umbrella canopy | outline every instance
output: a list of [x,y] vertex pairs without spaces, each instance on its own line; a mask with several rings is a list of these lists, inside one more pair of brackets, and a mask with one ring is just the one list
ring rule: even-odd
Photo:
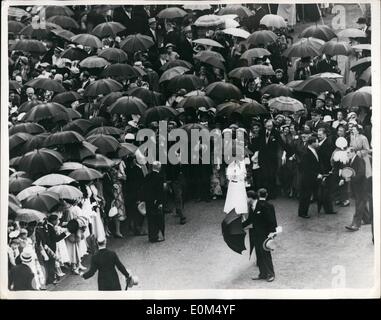
[[321,52],[331,56],[340,55],[342,55],[347,56],[353,52],[353,48],[349,45],[349,43],[341,41],[332,40],[327,42],[322,46],[321,51]]
[[203,84],[201,80],[198,76],[191,74],[185,74],[180,76],[176,77],[169,81],[168,88],[169,89],[173,92],[175,92],[181,89],[185,89],[188,92],[193,90],[200,89],[202,88]]
[[108,108],[109,112],[112,113],[122,114],[126,115],[137,114],[142,115],[147,108],[147,105],[140,99],[136,97],[130,96],[126,96],[120,98]]
[[370,107],[372,104],[372,97],[371,93],[364,91],[356,91],[354,92],[348,93],[348,94],[344,96],[341,102],[341,106],[345,108],[356,107]]
[[165,71],[172,68],[180,66],[188,69],[192,69],[192,64],[187,61],[179,59],[171,61],[170,61],[164,64],[160,69],[161,71]]
[[250,33],[247,31],[243,29],[235,28],[228,28],[223,30],[223,32],[226,34],[228,34],[234,37],[246,39],[250,36]]
[[119,32],[123,31],[126,29],[121,23],[117,22],[103,22],[105,23],[101,23],[94,27],[94,28],[91,32],[91,34],[96,36],[101,39],[104,38],[110,37],[115,38]]
[[314,38],[310,37],[308,38],[304,38],[291,45],[291,47],[287,48],[283,53],[283,55],[290,58],[291,57],[311,57],[320,55],[321,53],[322,48],[324,44],[324,41]]
[[40,17],[45,17],[46,19],[53,16],[74,16],[74,12],[69,8],[67,6],[55,5],[49,5],[51,6],[42,7],[40,11],[39,12]]
[[219,26],[223,24],[224,24],[224,20],[219,16],[212,14],[208,15],[205,15],[201,16],[194,22],[194,26],[199,27],[212,27]]
[[358,45],[353,45],[352,48],[359,51],[366,50],[371,51],[371,44],[356,44]]
[[273,98],[268,101],[268,104],[269,108],[277,110],[281,112],[295,112],[299,111],[304,110],[304,108],[303,104],[299,101],[295,99],[288,97],[281,96],[279,97]]
[[36,221],[41,221],[45,219],[46,217],[46,215],[39,211],[31,209],[20,209],[18,210],[17,211],[16,220],[28,223]]
[[87,168],[86,166],[82,166],[82,168],[77,169],[73,171],[69,174],[69,176],[77,181],[90,181],[98,179],[101,179],[103,176],[104,175],[100,172],[96,170],[91,168]]
[[41,212],[49,212],[55,207],[59,204],[59,197],[56,193],[48,191],[42,191],[42,192],[34,194],[33,194],[24,200],[22,202],[23,207],[26,208],[40,211]]
[[81,61],[79,64],[82,68],[89,68],[87,69],[96,68],[102,68],[111,64],[104,58],[97,56],[90,56]]
[[218,42],[211,39],[204,38],[200,38],[200,39],[193,40],[194,43],[206,46],[212,47],[223,48],[223,46]]
[[109,126],[101,126],[90,131],[87,135],[87,137],[89,137],[93,135],[103,134],[106,135],[110,135],[115,137],[119,137],[123,132],[122,130],[115,127]]
[[48,135],[49,137],[49,133],[44,133],[46,132],[39,134],[31,137],[29,140],[24,143],[20,149],[20,153],[24,154],[25,153],[32,151],[32,150],[42,148],[45,140]]
[[183,9],[188,10],[195,11],[199,10],[198,11],[210,10],[212,8],[210,4],[206,4],[203,3],[199,4],[189,4],[183,5]]
[[204,51],[201,51],[193,57],[203,63],[207,64],[220,69],[225,69],[225,67],[223,63],[223,61],[226,61],[222,58],[221,60],[220,54],[212,51],[206,50],[202,50]]
[[68,60],[77,61],[81,61],[87,58],[88,57],[88,53],[84,50],[76,47],[69,47],[68,49],[64,50],[61,54],[61,58],[70,59]]
[[31,186],[25,189],[24,189],[20,192],[16,196],[19,201],[22,201],[33,195],[35,195],[39,193],[41,193],[46,190],[46,188],[42,186]]
[[98,56],[103,58],[113,63],[122,63],[127,61],[128,60],[128,56],[126,52],[120,49],[116,48],[108,48],[101,50],[98,54]]
[[222,102],[226,100],[239,100],[242,96],[242,94],[238,87],[230,83],[219,81],[221,82],[215,82],[209,85],[208,86],[205,91],[208,96],[214,100],[218,102]]
[[54,16],[53,16],[47,19],[48,22],[51,22],[62,27],[62,28],[69,29],[78,29],[79,27],[78,23],[72,18],[68,16],[58,15]]
[[227,5],[227,6],[221,9],[218,13],[218,15],[235,14],[241,18],[241,19],[246,18],[253,15],[253,13],[246,7],[242,5]]
[[270,56],[271,54],[267,49],[261,48],[254,48],[246,51],[242,54],[240,59],[245,59],[250,63],[248,64],[253,64],[255,59],[258,58],[266,56]]
[[364,81],[369,85],[371,82],[371,67],[368,67],[366,70],[361,73],[360,79]]
[[148,107],[151,107],[161,105],[165,103],[164,98],[161,93],[149,90],[143,87],[136,87],[128,90],[127,93],[132,96],[134,96],[141,99]]
[[66,91],[64,87],[58,81],[46,78],[35,78],[25,83],[25,86],[30,87],[46,90],[60,93]]
[[68,91],[61,93],[57,94],[53,97],[52,102],[60,103],[61,104],[66,105],[70,105],[74,102],[82,99],[81,95],[80,95],[75,91]]
[[94,169],[101,168],[109,168],[115,165],[114,161],[113,161],[105,156],[100,154],[96,154],[93,158],[84,159],[83,164],[89,167],[96,168]]
[[355,28],[348,28],[338,32],[337,35],[338,38],[364,38],[366,37],[366,33],[363,31],[359,29]]
[[165,71],[160,77],[159,79],[159,83],[160,83],[171,80],[172,79],[189,71],[189,69],[184,67],[178,66],[179,67],[174,67]]
[[228,247],[237,253],[242,254],[242,251],[246,250],[245,243],[245,238],[246,234],[242,227],[241,216],[236,213],[234,209],[226,215],[221,225],[223,238]]
[[28,174],[26,172],[22,171],[12,171],[12,173],[9,177],[11,180],[11,178],[15,178],[19,177],[28,178]]
[[259,30],[261,31],[256,31],[251,34],[246,40],[249,45],[253,45],[255,46],[262,45],[266,45],[268,44],[276,41],[278,37],[275,33],[269,30]]
[[317,93],[326,92],[324,91],[336,92],[340,92],[340,88],[337,84],[337,83],[330,79],[324,78],[314,78],[312,77],[308,79],[295,86],[294,89],[296,89],[302,91],[309,91]]
[[33,122],[37,122],[46,119],[51,119],[55,121],[63,119],[65,119],[69,120],[69,116],[67,110],[63,105],[53,102],[48,102],[50,103],[45,103],[38,105],[34,107],[24,115],[23,120],[24,121]]
[[18,193],[26,188],[31,186],[32,182],[32,180],[28,178],[16,176],[9,179],[9,192],[13,194],[18,194]]
[[371,94],[372,94],[372,87],[370,86],[364,86],[357,90],[359,92],[367,92]]
[[23,132],[19,132],[14,134],[9,137],[9,150],[12,150],[16,148],[21,146],[24,143],[29,140],[32,136],[31,134]]
[[69,184],[74,182],[76,181],[67,176],[60,174],[52,173],[54,174],[49,174],[42,177],[33,182],[34,185],[41,186],[52,186],[64,184]]
[[262,90],[262,94],[269,94],[273,97],[284,96],[293,96],[293,89],[285,85],[281,84],[271,84],[267,86],[265,86]]
[[72,32],[68,30],[64,29],[52,29],[51,32],[55,34],[58,37],[67,41],[71,41],[71,39],[75,34]]
[[263,76],[268,76],[275,75],[275,73],[272,67],[273,66],[261,65],[252,65],[250,68],[255,72],[260,75]]
[[278,29],[283,28],[287,28],[287,24],[283,17],[273,14],[267,14],[260,20],[260,24],[267,25],[265,26],[270,27]]
[[24,39],[17,41],[11,48],[11,50],[29,52],[33,54],[42,54],[46,52],[47,50],[46,48],[41,41],[29,39]]
[[253,79],[261,76],[260,75],[260,74],[250,67],[238,67],[229,72],[228,76],[231,78],[234,78],[240,80],[242,79],[243,80]]
[[300,37],[305,38],[311,37],[323,40],[324,41],[328,41],[336,37],[336,35],[332,29],[329,26],[325,25],[314,25],[304,29],[300,35]]
[[30,110],[35,106],[43,103],[42,101],[38,100],[30,100],[32,101],[27,101],[21,104],[18,110],[19,114],[28,112]]
[[9,83],[9,90],[14,90],[16,91],[22,88],[20,84],[18,82],[14,80],[10,80]]
[[190,96],[186,97],[179,102],[176,107],[179,108],[183,108],[185,109],[190,108],[197,109],[201,107],[203,107],[209,109],[210,107],[214,107],[216,105],[213,99],[205,95],[192,95],[194,96]]
[[12,194],[9,194],[8,197],[8,213],[17,214],[17,211],[22,208],[20,207],[22,206],[20,201]]
[[241,105],[237,102],[230,101],[221,104],[216,107],[217,111],[217,115],[221,117],[230,117],[232,113],[238,111]]
[[62,171],[71,171],[83,168],[84,167],[81,163],[77,162],[66,162],[57,170]]
[[120,43],[120,48],[127,52],[128,53],[134,53],[138,51],[145,51],[147,50],[154,45],[154,42],[152,38],[148,36],[140,34],[133,34],[135,35],[130,35],[124,40]]
[[371,64],[372,57],[365,57],[356,61],[350,66],[350,70],[354,72],[360,73],[367,69]]
[[100,134],[96,134],[86,138],[86,141],[92,144],[98,148],[99,152],[106,155],[107,154],[115,151],[119,148],[120,144],[119,143],[113,136],[109,135]]
[[24,24],[18,21],[17,21],[12,20],[8,21],[8,33],[12,33],[17,34],[26,26]]
[[87,86],[84,92],[84,95],[93,97],[97,96],[101,94],[105,95],[110,93],[111,92],[120,91],[124,88],[123,87],[120,83],[112,79],[101,79],[94,82]]
[[84,141],[84,137],[82,135],[75,131],[60,131],[62,132],[57,132],[50,135],[46,138],[44,142],[44,146],[48,147],[53,146],[63,145],[70,144],[75,144],[80,143]]
[[59,152],[48,149],[42,148],[40,149],[29,152],[22,156],[19,162],[19,166],[20,170],[22,170],[31,174],[47,173],[57,169],[62,165],[63,161],[63,157]]
[[94,125],[90,120],[84,119],[76,119],[66,124],[62,129],[64,131],[73,131],[77,132],[82,135],[85,135],[88,131],[88,130],[94,126]]
[[157,106],[146,110],[142,116],[143,117],[139,120],[143,123],[148,124],[155,121],[167,120],[171,119],[175,119],[178,114],[178,112],[174,109],[170,107],[166,106]]
[[99,38],[94,35],[82,33],[84,34],[79,34],[72,37],[71,40],[72,42],[83,45],[84,46],[95,48],[101,48],[102,46],[102,44]]
[[94,157],[96,153],[95,153],[98,148],[90,143],[86,141],[83,141],[81,145],[74,145],[65,148],[65,152],[64,157],[65,157],[65,161],[69,160],[73,160],[82,161],[82,160],[90,157]]
[[28,12],[21,8],[17,7],[14,7],[12,6],[8,8],[8,16],[13,17],[20,19],[24,17],[29,18],[31,16]]
[[236,112],[240,114],[245,117],[255,117],[260,115],[269,114],[269,112],[265,107],[254,100],[254,101],[246,103],[238,107],[234,112]]
[[52,192],[58,195],[60,199],[69,200],[77,200],[83,198],[83,193],[77,188],[73,186],[67,185],[57,185],[51,187],[46,191],[48,192]]
[[129,65],[124,63],[117,63],[109,66],[102,72],[102,76],[105,77],[119,77],[125,79],[129,79],[138,77],[139,75],[138,71],[136,69]]
[[120,158],[134,156],[136,151],[138,150],[138,147],[133,144],[129,143],[121,143],[120,147],[117,152],[117,156]]
[[20,35],[23,35],[29,37],[33,39],[42,40],[47,39],[49,38],[51,34],[51,30],[58,29],[62,29],[59,25],[49,22],[44,22],[46,23],[36,24],[38,25],[29,24],[26,26],[21,30],[20,31]]
[[157,18],[164,19],[170,19],[181,18],[187,15],[187,12],[177,7],[170,7],[160,11],[157,15]]
[[339,74],[335,73],[328,72],[324,72],[324,73],[315,74],[310,76],[312,78],[320,78],[335,79],[339,79],[343,78],[343,76]]

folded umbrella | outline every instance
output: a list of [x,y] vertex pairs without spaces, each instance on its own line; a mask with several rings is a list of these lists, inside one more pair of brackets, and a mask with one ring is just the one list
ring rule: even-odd
[[42,149],[35,150],[27,153],[23,155],[19,162],[19,169],[29,173],[32,174],[30,175],[47,173],[57,169],[62,165],[63,161],[63,156],[58,152],[50,149],[40,148]]
[[115,151],[119,148],[120,144],[115,138],[109,135],[99,134],[95,134],[97,135],[93,135],[86,138],[86,141],[90,143],[98,148],[99,152],[105,155],[107,154]]
[[55,80],[50,79],[46,78],[35,78],[25,83],[25,86],[28,87],[36,88],[51,91],[61,93],[61,92],[65,92],[66,90],[62,85],[62,84]]
[[236,213],[234,209],[229,213],[227,214],[222,222],[221,226],[222,230],[222,234],[225,242],[229,247],[229,248],[238,253],[242,255],[242,251],[246,250],[245,243],[245,238],[246,234],[242,227],[241,216]]
[[303,110],[304,110],[304,108],[303,104],[299,101],[293,98],[281,96],[279,97],[273,98],[268,101],[268,105],[270,109],[274,109],[281,112],[297,112]]
[[91,33],[101,39],[109,37],[115,38],[119,32],[126,30],[125,26],[118,22],[105,22],[99,24],[95,26]]
[[230,83],[219,81],[220,82],[215,82],[207,86],[205,90],[206,94],[211,98],[217,102],[222,102],[226,100],[239,100],[242,96],[242,94],[239,88],[234,85]]
[[42,191],[42,192],[34,194],[33,194],[24,200],[22,202],[23,207],[26,208],[40,211],[41,212],[49,212],[55,207],[59,204],[59,197],[57,193],[49,191]]
[[336,35],[332,29],[329,26],[325,25],[313,25],[303,30],[300,35],[301,38],[306,38],[311,37],[323,40],[324,41],[328,41],[336,37]]
[[101,94],[105,95],[110,93],[111,92],[119,91],[123,89],[123,86],[118,82],[112,79],[101,79],[94,82],[87,86],[84,92],[84,95],[87,96],[95,97]]
[[130,35],[124,40],[120,43],[120,48],[127,52],[128,53],[134,53],[138,51],[145,51],[147,50],[154,45],[154,42],[152,38],[148,36],[140,34],[133,34],[135,35]]
[[181,18],[187,15],[187,12],[177,7],[171,7],[164,9],[159,12],[156,17],[162,19],[172,19]]
[[189,69],[184,67],[178,66],[179,67],[174,67],[165,71],[160,77],[159,79],[159,83],[160,83],[171,80],[172,79],[189,71]]
[[84,119],[77,119],[68,123],[62,127],[62,130],[65,131],[74,131],[80,133],[81,135],[85,135],[88,131],[90,128],[94,127],[94,125],[90,120]]
[[124,97],[121,97],[108,108],[109,112],[112,114],[114,113],[128,115],[137,114],[142,115],[147,108],[147,105],[140,99],[136,97],[128,96]]
[[278,37],[275,33],[269,30],[261,30],[253,32],[246,40],[249,45],[259,46],[257,45],[266,45],[268,44],[276,41]]
[[67,185],[57,185],[52,187],[51,187],[46,191],[48,192],[52,192],[58,195],[60,199],[69,200],[78,200],[82,198],[83,198],[83,193],[77,188],[73,186]]
[[21,191],[30,186],[31,186],[32,182],[32,180],[28,178],[24,177],[20,177],[16,176],[17,177],[10,178],[9,181],[9,192],[13,194],[17,194]]
[[128,56],[126,52],[118,48],[105,48],[107,49],[102,49],[98,54],[98,56],[103,58],[113,63],[122,63],[127,61],[128,60]]
[[28,223],[36,221],[41,221],[45,219],[46,217],[47,216],[43,213],[39,211],[31,209],[23,208],[18,210],[17,209],[16,219],[17,221],[21,221],[27,223]]
[[90,69],[95,68],[103,68],[106,66],[110,65],[110,63],[105,59],[101,57],[97,56],[90,56],[81,61],[79,64],[82,68],[86,68]]
[[82,33],[84,34],[79,34],[74,36],[71,38],[71,42],[72,42],[83,45],[84,46],[95,48],[97,48],[97,49],[102,47],[102,44],[99,38],[93,35]]
[[100,172],[96,170],[91,168],[87,168],[86,166],[81,166],[83,167],[72,171],[69,175],[69,176],[77,181],[90,181],[98,179],[101,179],[103,176],[104,175]]
[[41,186],[52,186],[65,184],[69,184],[75,182],[73,179],[65,175],[54,173],[53,174],[49,174],[42,177],[33,182],[34,185]]

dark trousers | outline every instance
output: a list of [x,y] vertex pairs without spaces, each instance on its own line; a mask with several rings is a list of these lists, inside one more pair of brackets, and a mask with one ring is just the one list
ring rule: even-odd
[[366,193],[362,192],[354,192],[355,202],[355,213],[353,217],[352,224],[353,226],[357,227],[361,227],[361,222],[363,219],[365,223],[370,223],[370,215],[367,206],[367,198]]
[[308,215],[308,212],[311,200],[311,196],[316,193],[316,184],[312,183],[310,184],[306,183],[302,183],[301,185],[299,198],[299,202],[298,215],[300,216],[304,216]]
[[129,223],[130,227],[136,235],[142,232],[142,228],[144,221],[144,216],[138,211],[136,202],[134,201],[128,201],[126,205],[128,220],[129,218]]
[[259,277],[264,278],[268,278],[274,276],[275,276],[274,268],[273,266],[271,254],[269,251],[265,251],[263,248],[263,242],[267,239],[266,235],[262,234],[263,233],[258,234],[254,232],[253,236],[255,249],[257,260],[257,264],[260,272]]
[[154,241],[158,239],[159,235],[160,230],[161,231],[164,238],[165,230],[165,223],[164,216],[162,210],[159,210],[153,202],[146,202],[147,221],[148,229],[148,237],[150,241]]
[[55,260],[54,258],[50,257],[48,261],[45,262],[45,264],[47,275],[46,284],[52,284],[56,277]]
[[260,170],[260,175],[259,188],[266,188],[268,192],[268,196],[271,200],[272,199],[276,198],[277,194],[277,185],[276,181],[277,177],[277,172],[278,172],[276,164],[271,164],[273,165],[261,167]]
[[321,201],[323,207],[326,214],[329,214],[333,212],[333,197],[332,192],[333,190],[332,185],[332,181],[331,177],[328,177],[323,184],[318,187],[321,188],[321,197],[322,198],[317,201]]

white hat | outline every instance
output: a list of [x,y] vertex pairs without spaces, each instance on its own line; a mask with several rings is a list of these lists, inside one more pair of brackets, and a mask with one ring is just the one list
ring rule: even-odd
[[138,126],[136,122],[137,121],[131,120],[129,122],[128,120],[128,125],[129,125],[134,128],[138,128]]
[[127,140],[135,140],[135,135],[131,133],[127,133],[124,138],[125,142]]
[[347,119],[349,119],[353,117],[353,116],[357,117],[357,114],[355,112],[351,112],[347,115]]
[[339,149],[343,149],[347,147],[348,145],[348,144],[347,140],[343,137],[338,137],[335,142],[336,147],[341,148]]
[[26,248],[25,248],[21,254],[20,257],[22,262],[25,263],[30,263],[32,260],[32,253],[30,249]]
[[19,236],[20,232],[19,230],[13,230],[15,231],[11,231],[8,236],[9,236],[10,239],[17,238]]
[[333,120],[331,116],[329,115],[325,115],[323,118],[323,122],[332,122]]

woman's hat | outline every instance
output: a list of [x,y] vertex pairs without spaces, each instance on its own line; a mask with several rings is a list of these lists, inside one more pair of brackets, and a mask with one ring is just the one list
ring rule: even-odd
[[333,120],[331,116],[329,115],[325,115],[323,119],[323,122],[332,122]]
[[272,251],[276,248],[276,244],[274,240],[271,238],[267,238],[263,243],[263,249],[266,251]]
[[171,43],[167,43],[169,44],[166,44],[165,48],[169,48],[170,47],[174,48],[175,46],[175,45]]
[[30,250],[26,249],[24,249],[20,256],[22,262],[25,263],[30,263],[32,260],[32,252]]
[[341,148],[339,149],[343,149],[347,147],[348,145],[348,144],[347,140],[343,137],[338,137],[335,142],[336,147]]

